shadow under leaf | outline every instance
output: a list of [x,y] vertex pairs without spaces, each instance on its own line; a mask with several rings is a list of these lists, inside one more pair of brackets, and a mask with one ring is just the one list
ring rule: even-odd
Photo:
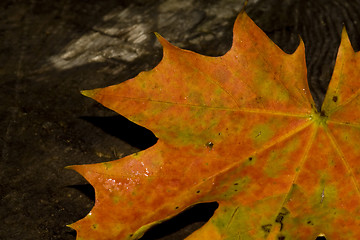
[[90,123],[100,128],[105,132],[126,142],[132,146],[137,148],[141,150],[144,150],[154,145],[158,140],[154,134],[149,130],[134,123],[130,121],[124,117],[119,115],[114,116],[104,117],[89,116],[81,117],[81,118]]
[[218,202],[211,202],[209,203],[201,203],[187,209],[176,216],[155,226],[148,230],[140,240],[182,240],[201,227],[212,217],[215,211],[218,207]]
[[78,185],[73,185],[67,186],[67,187],[75,189],[79,191],[90,199],[94,202],[95,202],[95,191],[92,185],[90,184],[76,184]]

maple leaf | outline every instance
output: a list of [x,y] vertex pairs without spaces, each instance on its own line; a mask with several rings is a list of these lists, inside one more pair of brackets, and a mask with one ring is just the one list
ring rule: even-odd
[[123,83],[101,89],[84,91],[83,94],[92,98],[136,123],[153,131],[158,138],[158,142],[149,149],[112,162],[71,166],[94,186],[96,199],[95,206],[85,218],[71,225],[78,233],[77,239],[138,239],[152,226],[176,215],[188,207],[198,203],[216,201],[220,205],[209,221],[186,239],[314,239],[321,234],[328,239],[360,239],[360,196],[359,188],[360,166],[360,112],[357,108],[360,104],[360,71],[355,67],[360,65],[359,55],[354,52],[344,29],[333,76],[321,110],[317,112],[308,87],[303,42],[294,54],[286,54],[280,49],[242,12],[235,21],[232,48],[222,57],[209,57],[175,47],[157,34],[164,51],[163,58],[157,67]]

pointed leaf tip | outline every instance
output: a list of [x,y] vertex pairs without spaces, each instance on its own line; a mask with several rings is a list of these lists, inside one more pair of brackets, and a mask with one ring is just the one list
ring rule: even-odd
[[243,4],[242,8],[240,12],[241,13],[245,12],[245,9],[248,3],[248,0],[245,0]]
[[305,60],[305,45],[303,40],[300,35],[298,35],[299,41],[299,43],[295,51],[291,54],[290,55],[298,54],[303,56]]
[[68,165],[70,166],[65,166],[64,169],[70,170],[74,170],[74,166],[76,165]]
[[94,99],[96,95],[100,90],[101,89],[94,89],[92,90],[84,90],[80,91],[82,95],[86,96],[87,97],[92,98]]
[[64,169],[72,169],[71,166],[65,166]]
[[75,230],[75,227],[74,229],[73,224],[68,224],[65,226]]
[[77,172],[82,175],[84,174],[82,173],[84,172],[80,171],[86,167],[86,165],[71,165],[63,167],[68,170],[73,170]]
[[348,36],[347,31],[345,25],[343,25],[342,28],[341,36],[342,40],[344,39],[348,39]]
[[301,47],[301,50],[302,48],[305,53],[305,44],[303,40],[299,34],[299,46],[297,47]]
[[[342,29],[341,37],[341,41],[340,46],[343,47],[348,48],[350,47],[353,51],[353,47],[352,47],[350,39],[345,26],[343,26]],[[355,52],[354,50],[353,52]]]
[[158,32],[154,32],[155,36],[158,38],[162,38],[162,37]]
[[170,42],[169,42],[163,37],[159,34],[159,33],[155,32],[154,33],[160,43],[164,48],[167,47],[172,46],[174,45],[170,44]]
[[79,168],[80,165],[71,165],[69,166],[65,166],[64,169],[68,170],[72,170],[80,174],[81,175],[83,175],[81,171],[78,170],[82,168]]

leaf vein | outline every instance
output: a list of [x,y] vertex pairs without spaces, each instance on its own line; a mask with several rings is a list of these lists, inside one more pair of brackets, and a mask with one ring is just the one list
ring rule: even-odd
[[183,103],[179,103],[166,101],[156,100],[144,98],[119,97],[118,97],[119,98],[128,99],[126,100],[143,101],[147,101],[162,104],[179,105],[177,106],[192,107],[202,108],[213,109],[230,111],[239,112],[252,113],[267,114],[279,116],[299,117],[300,118],[309,118],[311,114],[307,113],[299,113],[283,112],[279,112],[270,110],[247,108],[235,108],[217,107],[204,105],[200,105]]
[[350,166],[350,165],[346,159],[344,154],[334,136],[328,128],[325,128],[325,132],[326,132],[328,136],[331,141],[332,144],[337,152],[340,156],[347,170],[350,174],[352,180],[360,197],[360,190],[359,185]]
[[[295,175],[293,181],[284,197],[284,199],[280,207],[276,213],[277,216],[281,211],[281,210],[284,206],[289,196],[292,191],[291,190],[293,187],[301,171],[302,167],[306,161],[307,157],[311,147],[314,142],[316,136],[317,130],[318,132],[318,127],[316,127],[313,131],[311,136],[310,139],[310,140],[306,146],[305,150],[299,165],[299,170]],[[276,216],[274,219],[275,220]]]

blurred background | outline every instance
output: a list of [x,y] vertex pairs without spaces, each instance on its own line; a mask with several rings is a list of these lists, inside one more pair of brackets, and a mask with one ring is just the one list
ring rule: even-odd
[[[63,168],[68,165],[94,163],[114,160],[149,147],[156,142],[155,136],[149,131],[132,123],[80,94],[80,90],[103,87],[124,81],[156,66],[162,56],[161,48],[153,33],[158,32],[176,46],[211,56],[223,55],[230,49],[232,38],[232,26],[237,15],[243,7],[242,0],[125,0],[121,1],[111,0],[59,0],[55,1],[35,0],[3,0],[0,4],[0,166],[0,239],[24,240],[31,239],[51,239],[72,240],[76,239],[76,232],[65,226],[82,218],[91,210],[94,203],[94,190],[79,174]],[[309,85],[316,104],[320,106],[332,74],[342,27],[346,27],[355,51],[360,50],[360,0],[320,0],[316,1],[298,0],[249,0],[246,11],[259,27],[282,49],[288,53],[294,52],[298,45],[300,36],[305,43]],[[196,206],[170,221],[159,225],[144,236],[141,240],[175,240],[184,238],[207,221],[217,207],[216,202]]]

